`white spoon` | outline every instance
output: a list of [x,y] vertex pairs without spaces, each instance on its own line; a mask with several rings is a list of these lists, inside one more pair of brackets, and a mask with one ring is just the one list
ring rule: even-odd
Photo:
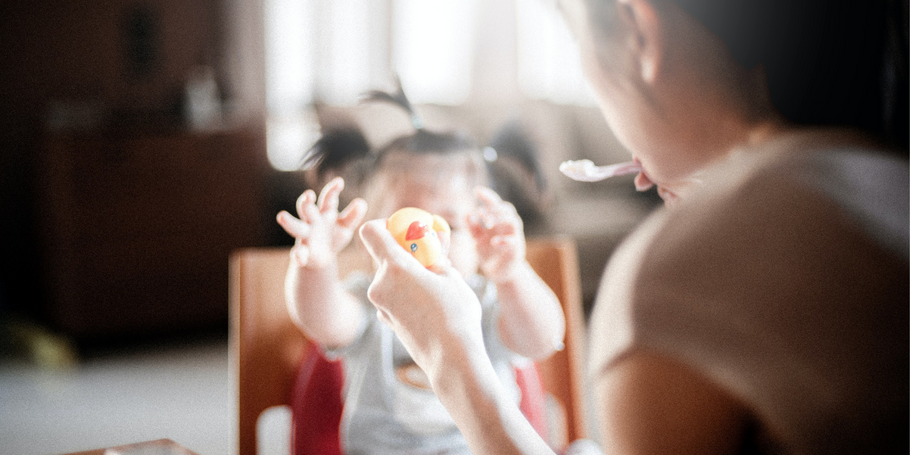
[[597,166],[590,160],[584,159],[582,160],[568,160],[560,164],[559,169],[563,174],[576,181],[593,182],[603,180],[612,177],[625,175],[640,172],[642,169],[640,165],[633,161],[605,166]]

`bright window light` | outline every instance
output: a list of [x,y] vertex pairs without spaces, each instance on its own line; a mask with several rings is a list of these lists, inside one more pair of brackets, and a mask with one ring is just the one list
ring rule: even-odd
[[561,104],[596,105],[596,99],[582,72],[578,48],[554,1],[540,0],[516,0],[518,43],[518,73],[520,89],[530,98],[547,100]]
[[356,104],[362,94],[375,87],[377,76],[388,80],[388,63],[377,65],[388,54],[386,33],[387,9],[378,2],[371,0],[265,0],[265,74],[267,109],[267,154],[272,167],[284,171],[298,170],[305,153],[318,138],[318,123],[312,113],[312,104],[317,101],[333,105],[348,106]]
[[415,103],[461,104],[470,94],[474,49],[474,31],[477,0],[399,0],[395,2],[393,28],[394,66],[411,101]]
[[267,107],[270,115],[290,115],[311,103],[315,74],[314,63],[315,59],[314,2],[305,0],[265,0],[265,67]]
[[305,114],[312,102],[313,87],[316,79],[314,63],[316,57],[315,50],[314,15],[316,11],[314,2],[305,0],[265,0],[265,69],[267,112],[267,132],[266,136],[267,156],[271,166],[280,171],[291,171],[299,169],[303,156],[314,140],[309,132],[313,129]]
[[322,101],[335,105],[352,105],[358,102],[362,94],[371,89],[371,53],[383,51],[372,44],[378,39],[382,42],[381,37],[373,36],[371,25],[377,18],[371,16],[371,0],[333,0],[322,2],[322,22],[325,26],[321,29],[318,65],[321,70],[319,76],[318,93]]
[[268,160],[272,167],[280,171],[293,171],[300,170],[304,155],[319,137],[319,126],[314,114],[305,112],[297,115],[279,117],[275,116],[269,118],[266,127],[266,144]]

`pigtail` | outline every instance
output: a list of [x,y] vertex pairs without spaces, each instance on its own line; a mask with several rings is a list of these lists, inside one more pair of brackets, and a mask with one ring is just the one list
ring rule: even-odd
[[342,128],[328,131],[314,144],[304,157],[302,168],[306,170],[315,168],[317,174],[321,177],[333,171],[337,171],[352,163],[365,158],[369,155],[370,147],[362,131],[357,126],[348,126]]
[[305,171],[304,177],[308,187],[318,191],[332,178],[338,176],[344,177],[350,188],[359,185],[365,165],[371,158],[371,146],[355,118],[341,110],[336,110],[317,102],[314,106],[322,134],[303,157],[301,167]]
[[409,115],[410,121],[413,127],[419,131],[423,129],[424,125],[423,119],[415,110],[405,94],[401,84],[400,78],[396,77],[396,91],[392,93],[376,90],[371,91],[366,94],[362,100],[364,102],[377,101],[390,103],[400,107]]
[[414,131],[394,138],[382,146],[373,151],[363,167],[364,183],[368,182],[373,175],[383,169],[409,169],[399,160],[389,159],[388,156],[401,152],[416,155],[436,155],[463,154],[469,164],[466,171],[470,178],[480,185],[488,183],[488,170],[484,163],[476,142],[470,135],[458,130],[436,131],[424,127],[424,121],[404,93],[400,80],[395,78],[396,89],[393,93],[376,90],[366,93],[360,102],[379,102],[393,105],[407,113]]

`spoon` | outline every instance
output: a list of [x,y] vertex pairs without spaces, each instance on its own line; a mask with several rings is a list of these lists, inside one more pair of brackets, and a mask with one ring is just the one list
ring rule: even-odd
[[611,165],[603,166],[597,166],[590,160],[585,159],[581,160],[568,160],[560,164],[559,169],[563,174],[576,181],[593,182],[603,180],[612,177],[625,175],[639,172],[642,170],[641,165],[633,161]]

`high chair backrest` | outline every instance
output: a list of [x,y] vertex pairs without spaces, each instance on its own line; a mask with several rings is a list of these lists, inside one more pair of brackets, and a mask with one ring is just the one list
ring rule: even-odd
[[[230,343],[232,378],[236,389],[238,450],[240,455],[254,455],[257,449],[256,428],[259,415],[269,407],[290,404],[291,392],[309,342],[291,320],[286,307],[284,295],[284,281],[289,261],[289,248],[248,248],[235,251],[230,260]],[[544,361],[538,362],[537,367],[547,393],[555,399],[565,416],[565,430],[550,428],[551,439],[570,441],[586,436],[583,388],[584,323],[577,253],[574,240],[561,238],[528,238],[527,260],[560,299],[567,321],[565,348]]]

